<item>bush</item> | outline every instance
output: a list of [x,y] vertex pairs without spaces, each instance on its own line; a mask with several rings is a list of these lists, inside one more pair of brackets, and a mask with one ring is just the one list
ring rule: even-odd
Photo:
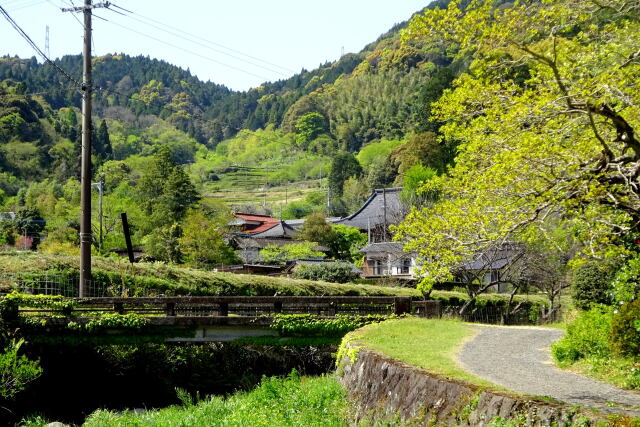
[[25,389],[26,385],[40,376],[42,370],[37,361],[32,361],[23,355],[18,355],[19,350],[24,341],[19,339],[18,341],[12,341],[0,356],[0,397],[9,400],[14,398],[17,393]]
[[337,283],[345,283],[350,282],[358,278],[359,274],[353,270],[353,264],[342,262],[336,262],[334,263],[312,264],[302,264],[293,272],[293,277],[298,279],[319,280]]
[[636,357],[640,356],[640,298],[631,302],[623,304],[620,308],[617,314],[613,316],[611,328],[611,343],[615,351],[623,355]]
[[555,359],[561,362],[570,363],[589,356],[606,357],[610,355],[611,351],[609,339],[612,327],[612,314],[608,309],[601,307],[595,307],[590,310],[579,313],[578,317],[569,325],[563,338],[552,346],[552,353]]
[[594,304],[604,304],[608,305],[612,303],[612,293],[613,267],[607,264],[596,262],[589,262],[578,266],[574,273],[572,287],[573,285],[573,299],[577,307],[583,310],[587,310]]

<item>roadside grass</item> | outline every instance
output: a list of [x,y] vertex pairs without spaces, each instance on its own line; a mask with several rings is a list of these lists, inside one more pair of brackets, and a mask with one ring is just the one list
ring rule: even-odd
[[369,325],[347,334],[343,340],[343,344],[347,342],[376,351],[388,357],[401,360],[413,366],[425,369],[430,372],[470,383],[481,387],[504,390],[505,389],[467,372],[460,366],[456,359],[458,353],[465,342],[473,337],[474,333],[473,327],[460,321],[435,319],[406,318]]
[[632,359],[614,356],[605,357],[589,356],[574,362],[564,362],[556,361],[558,368],[565,369],[577,373],[620,387],[635,390],[640,390],[640,362]]
[[[313,377],[300,377],[293,371],[287,378],[270,378],[264,377],[260,385],[252,391],[236,393],[227,397],[212,396],[198,402],[193,402],[186,392],[177,390],[178,396],[182,401],[182,405],[136,413],[132,411],[120,412],[105,410],[98,410],[88,416],[83,425],[89,427],[134,426],[153,426],[157,427],[184,426],[346,426],[347,406],[345,389],[331,376]],[[43,425],[36,421],[25,424],[33,427]]]

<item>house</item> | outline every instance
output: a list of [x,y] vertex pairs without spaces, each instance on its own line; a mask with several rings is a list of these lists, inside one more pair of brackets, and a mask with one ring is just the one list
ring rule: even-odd
[[389,231],[389,225],[400,223],[406,215],[407,211],[407,207],[403,205],[399,196],[403,188],[386,188],[382,189],[375,189],[360,209],[350,216],[332,221],[335,225],[344,225],[357,228],[361,231],[368,234],[369,238],[369,242],[385,242],[391,240],[391,234]]
[[512,243],[506,243],[492,246],[479,252],[470,260],[463,263],[455,274],[455,277],[458,282],[465,283],[475,282],[481,285],[492,285],[492,289],[500,293],[508,292],[508,287],[512,279],[514,267],[524,254],[525,250],[522,246]]
[[236,232],[246,234],[253,234],[268,230],[278,224],[280,220],[267,215],[248,214],[240,213],[234,213],[234,219],[227,224],[234,228]]
[[403,247],[405,243],[399,242],[377,242],[369,244],[360,250],[365,256],[362,274],[363,278],[384,278],[415,279],[416,262],[416,258],[415,254],[404,252]]

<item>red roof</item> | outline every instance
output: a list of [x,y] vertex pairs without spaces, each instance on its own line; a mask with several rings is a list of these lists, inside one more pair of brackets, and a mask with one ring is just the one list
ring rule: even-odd
[[267,215],[244,214],[242,213],[234,213],[234,216],[242,219],[248,221],[260,223],[257,227],[243,230],[245,232],[250,234],[265,231],[277,225],[280,221],[279,219],[271,217]]

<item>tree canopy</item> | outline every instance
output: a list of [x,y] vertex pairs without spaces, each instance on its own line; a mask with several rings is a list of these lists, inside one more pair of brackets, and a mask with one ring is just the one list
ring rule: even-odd
[[473,1],[465,11],[456,0],[445,10],[429,11],[414,18],[404,36],[407,41],[425,38],[456,47],[458,57],[473,58],[468,72],[463,73],[432,107],[436,120],[442,122],[443,142],[460,141],[456,163],[448,176],[430,180],[423,189],[441,191],[443,196],[435,206],[414,210],[399,228],[399,238],[409,238],[408,248],[418,252],[422,262],[423,286],[451,277],[452,268],[489,245],[515,238],[527,240],[544,235],[544,223],[550,218],[561,218],[581,241],[586,251],[594,257],[625,253],[625,237],[637,233],[640,203],[638,180],[640,169],[640,145],[635,132],[640,120],[638,80],[640,76],[640,4],[636,1],[596,0],[574,0],[524,1],[496,8],[491,0]]

